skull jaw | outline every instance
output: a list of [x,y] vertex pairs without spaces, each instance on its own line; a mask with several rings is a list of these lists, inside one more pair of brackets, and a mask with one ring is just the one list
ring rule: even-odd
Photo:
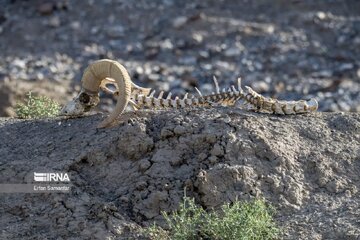
[[100,100],[98,94],[90,94],[83,90],[76,96],[76,97],[65,105],[61,110],[59,115],[64,116],[80,116],[89,111],[93,108],[98,104]]
[[61,109],[60,114],[62,116],[80,116],[84,114],[85,113],[85,109],[79,101],[73,100],[69,102]]

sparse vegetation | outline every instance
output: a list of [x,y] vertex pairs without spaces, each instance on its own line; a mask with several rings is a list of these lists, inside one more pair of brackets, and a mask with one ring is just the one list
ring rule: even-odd
[[237,201],[232,204],[226,204],[221,207],[221,211],[207,213],[203,208],[196,206],[194,200],[185,196],[179,210],[174,212],[170,215],[164,212],[162,213],[166,221],[168,231],[155,224],[145,230],[146,234],[152,239],[159,239],[184,240],[193,239],[250,240],[255,240],[276,239],[279,235],[279,231],[272,217],[274,210],[271,206],[267,206],[263,200],[256,200],[248,202],[241,202]]
[[17,103],[15,107],[15,111],[18,117],[21,118],[28,119],[37,118],[52,117],[58,115],[58,114],[60,110],[60,105],[55,101],[45,96],[38,96],[38,97],[33,95],[31,91],[27,95],[27,99],[25,99],[26,103]]

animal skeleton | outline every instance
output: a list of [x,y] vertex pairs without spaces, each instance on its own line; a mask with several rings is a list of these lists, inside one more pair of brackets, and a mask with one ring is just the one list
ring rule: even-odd
[[105,85],[109,80],[106,78],[112,78],[112,81],[116,83],[117,89],[118,100],[114,110],[104,121],[99,124],[99,128],[105,127],[109,125],[120,115],[121,115],[130,101],[130,97],[132,93],[136,93],[148,95],[150,88],[143,88],[136,85],[132,82],[128,73],[124,66],[117,62],[108,59],[104,59],[95,62],[88,66],[85,70],[81,80],[82,86],[80,93],[61,110],[60,115],[75,116],[81,115],[96,106],[99,102],[99,89],[106,87]]
[[[187,92],[183,98],[175,97],[173,100],[171,92],[163,99],[163,91],[155,98],[155,91],[150,92],[151,88],[143,88],[138,86],[132,82],[128,73],[124,67],[118,62],[106,59],[94,62],[85,69],[82,79],[82,88],[79,94],[63,108],[60,114],[70,116],[76,116],[80,115],[94,107],[99,103],[99,89],[118,97],[118,100],[114,110],[104,121],[99,124],[99,128],[109,126],[116,118],[122,114],[129,103],[135,111],[142,108],[158,109],[163,108],[205,107],[215,106],[219,105],[224,106],[234,106],[237,101],[242,100],[249,105],[256,111],[260,112],[276,114],[296,114],[313,112],[317,110],[318,106],[318,102],[313,98],[307,101],[303,100],[295,101],[282,101],[271,98],[267,98],[257,93],[251,88],[247,86],[245,92],[241,86],[241,80],[239,77],[237,89],[232,85],[231,88],[220,90],[217,80],[214,76],[214,81],[216,92],[205,96],[196,88],[195,88],[199,95],[198,97],[192,96],[189,98]],[[112,90],[107,87],[108,83],[114,85],[117,90]]]

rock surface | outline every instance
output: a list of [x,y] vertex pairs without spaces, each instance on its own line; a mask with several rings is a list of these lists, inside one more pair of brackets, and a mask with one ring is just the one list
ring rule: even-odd
[[162,223],[160,212],[176,209],[186,189],[189,196],[195,197],[197,203],[208,209],[217,207],[224,202],[230,202],[236,199],[245,200],[257,197],[263,197],[277,208],[276,220],[283,229],[283,239],[358,239],[360,235],[360,130],[360,113],[318,113],[294,116],[278,116],[254,113],[232,108],[216,108],[170,111],[126,113],[132,120],[107,129],[96,129],[97,124],[104,116],[96,115],[75,119],[60,118],[28,121],[4,118],[0,119],[0,183],[23,183],[32,178],[34,172],[45,170],[69,173],[73,187],[69,193],[16,193],[0,195],[0,239],[61,239],[117,237],[121,239],[130,237],[141,238],[136,230],[155,221]]
[[[74,96],[78,90],[83,71],[91,62],[103,58],[109,58],[121,62],[129,71],[132,80],[141,86],[182,94],[186,91],[193,92],[195,86],[206,94],[214,90],[209,87],[213,76],[217,76],[221,88],[230,86],[241,76],[245,85],[249,85],[262,94],[286,100],[315,97],[320,103],[320,111],[343,111],[360,112],[360,1],[356,0],[333,1],[235,0],[212,1],[194,0],[177,1],[173,0],[106,0],[102,1],[88,0],[36,0],[28,1],[2,0],[0,10],[0,89],[7,88],[0,92],[0,117],[14,116],[13,109],[17,101],[22,101],[28,91],[48,96],[64,104]],[[112,103],[110,97],[101,110],[108,110]]]

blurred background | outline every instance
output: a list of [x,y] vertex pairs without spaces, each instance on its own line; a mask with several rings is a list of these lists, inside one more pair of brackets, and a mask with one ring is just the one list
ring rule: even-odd
[[[212,91],[212,75],[217,76],[221,87],[228,87],[241,75],[244,84],[267,96],[288,100],[315,97],[319,100],[321,111],[360,111],[360,0],[332,0],[322,1],[304,0],[260,1],[232,0],[104,0],[100,1],[92,0],[0,0],[0,116],[13,116],[16,102],[23,99],[28,91],[47,96],[63,104],[75,96],[80,89],[80,81],[83,70],[93,61],[103,58],[115,59],[126,66],[134,82],[141,86],[168,91],[181,95],[186,91],[194,93],[194,87],[198,87],[205,93]],[[113,105],[113,97],[103,95],[101,110],[110,111]]]

